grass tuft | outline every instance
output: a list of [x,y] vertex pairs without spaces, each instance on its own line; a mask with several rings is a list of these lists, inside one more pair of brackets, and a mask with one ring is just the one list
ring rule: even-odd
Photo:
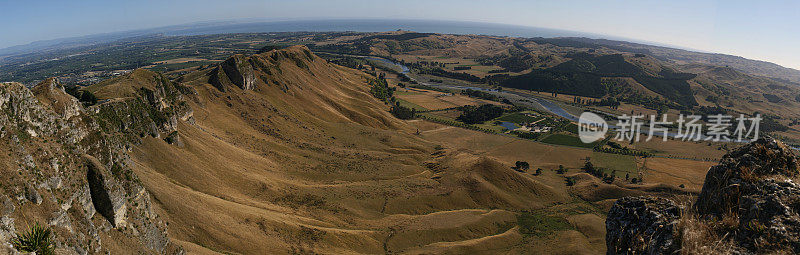
[[53,236],[52,231],[49,227],[45,227],[36,223],[31,227],[30,227],[26,233],[17,233],[17,235],[11,242],[15,249],[24,252],[34,252],[41,255],[50,255],[54,254]]

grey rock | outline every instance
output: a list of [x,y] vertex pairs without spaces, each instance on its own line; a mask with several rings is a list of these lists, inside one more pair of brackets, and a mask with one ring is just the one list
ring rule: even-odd
[[38,191],[32,186],[28,184],[25,188],[25,198],[29,201],[38,205],[42,203],[42,198]]
[[15,236],[16,232],[17,232],[15,226],[14,221],[15,223],[14,218],[13,218],[6,216],[2,216],[4,217],[0,217],[0,240],[3,240],[8,241]]
[[0,195],[0,216],[6,216],[11,214],[15,211],[14,201],[5,195]]
[[66,212],[67,211],[59,211],[54,213],[53,217],[49,220],[48,224],[55,227],[59,227],[67,229],[70,233],[73,233],[73,230],[71,221],[69,217]]
[[681,209],[671,200],[653,197],[625,197],[617,201],[610,210],[606,222],[606,233],[607,254],[678,254],[680,249],[680,238],[678,231],[677,223],[681,215]]
[[719,217],[727,213],[736,213],[739,208],[738,204],[742,196],[750,193],[757,188],[752,184],[766,176],[778,176],[793,177],[798,174],[798,161],[790,149],[781,143],[771,138],[760,138],[725,155],[719,164],[710,168],[706,176],[702,190],[694,206],[699,214]]
[[763,180],[755,183],[751,193],[742,196],[738,207],[739,223],[736,239],[740,246],[752,251],[790,251],[796,254],[800,252],[800,210],[800,186],[790,181]]

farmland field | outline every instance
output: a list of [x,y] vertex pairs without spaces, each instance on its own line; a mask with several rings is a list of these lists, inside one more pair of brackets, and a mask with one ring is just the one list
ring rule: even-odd
[[546,137],[541,142],[553,144],[577,147],[592,148],[596,146],[599,143],[597,142],[587,144],[582,142],[578,137],[564,134],[553,134]]
[[593,152],[591,157],[591,161],[594,166],[603,169],[605,173],[610,173],[616,169],[616,176],[624,178],[626,173],[630,173],[630,176],[634,176],[638,173],[637,170],[637,166],[635,157],[627,155],[612,154],[608,153],[597,152]]

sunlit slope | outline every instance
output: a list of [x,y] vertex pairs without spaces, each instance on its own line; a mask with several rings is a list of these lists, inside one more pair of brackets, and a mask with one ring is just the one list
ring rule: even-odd
[[223,63],[183,76],[177,82],[194,114],[192,121],[178,121],[178,141],[171,144],[149,135],[131,150],[136,172],[153,196],[159,213],[170,220],[170,237],[190,251],[202,252],[271,253],[310,251],[324,253],[380,253],[391,252],[507,250],[523,241],[514,228],[516,211],[541,208],[570,199],[566,195],[489,157],[480,157],[469,151],[443,149],[415,134],[416,128],[389,115],[388,106],[370,95],[366,74],[331,64],[315,56],[301,46],[249,56],[236,55]]

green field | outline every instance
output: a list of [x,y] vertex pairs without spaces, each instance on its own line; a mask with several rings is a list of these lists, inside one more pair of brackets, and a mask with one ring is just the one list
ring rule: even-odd
[[541,142],[552,144],[570,146],[577,147],[592,148],[596,146],[599,142],[595,142],[587,144],[582,142],[578,137],[570,135],[562,134],[552,134],[552,135],[545,137]]
[[427,111],[428,109],[418,105],[402,99],[397,99],[397,101],[400,105],[401,106],[413,109],[415,109],[418,111]]
[[635,176],[638,174],[636,162],[635,157],[627,155],[612,154],[599,152],[593,152],[590,160],[594,166],[598,168],[602,168],[604,173],[610,173],[614,170],[616,170],[616,176],[619,177],[624,178],[626,173],[630,173],[631,176]]
[[532,117],[525,115],[522,113],[512,113],[500,117],[495,120],[511,122],[518,124],[534,122],[535,121],[542,119],[542,117]]
[[547,215],[541,212],[521,212],[517,217],[517,223],[520,227],[519,232],[525,237],[529,237],[533,236],[542,237],[550,235],[555,232],[565,230],[573,229],[572,225],[565,219],[561,217]]
[[578,126],[574,123],[568,123],[564,130],[571,133],[576,134],[578,134]]

